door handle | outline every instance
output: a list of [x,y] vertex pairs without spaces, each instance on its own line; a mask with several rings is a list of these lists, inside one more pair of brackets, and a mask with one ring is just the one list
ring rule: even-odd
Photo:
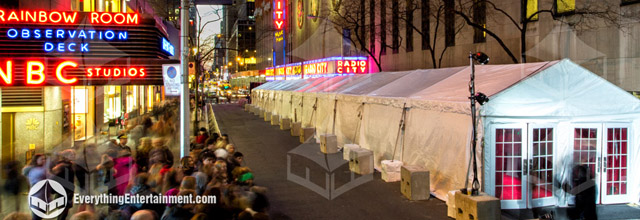
[[529,167],[530,165],[529,169],[530,175],[533,175],[535,166],[534,167],[533,159],[529,159]]
[[523,175],[528,175],[528,161],[527,159],[523,159],[523,171],[522,169]]
[[607,170],[607,158],[606,155],[603,159],[603,165],[602,163],[603,172],[605,172],[606,174]]

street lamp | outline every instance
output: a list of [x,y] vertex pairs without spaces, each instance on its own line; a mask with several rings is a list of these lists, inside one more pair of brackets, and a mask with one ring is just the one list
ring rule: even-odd
[[[490,100],[485,94],[481,93],[475,93],[475,63],[483,65],[489,63],[489,57],[482,52],[472,53],[470,52],[469,58],[470,62],[471,71],[469,87],[470,95],[471,114],[473,135],[472,150],[473,170],[472,195],[478,195],[480,186],[478,179],[476,156],[477,134],[476,109],[476,101],[481,105],[482,105]],[[466,188],[462,190],[464,190],[466,195]]]

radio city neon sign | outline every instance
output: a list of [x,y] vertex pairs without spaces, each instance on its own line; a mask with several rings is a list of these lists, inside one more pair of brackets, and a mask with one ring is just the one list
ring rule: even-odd
[[274,3],[274,23],[275,25],[277,30],[282,30],[283,28],[285,12],[285,0],[275,0]]
[[[0,24],[5,23],[14,23],[23,24],[27,23],[46,24],[77,24],[81,20],[78,16],[79,12],[42,11],[16,10],[6,11],[0,8]],[[89,23],[95,25],[107,25],[111,24],[126,25],[133,25],[139,23],[139,14],[135,13],[121,13],[99,12],[88,12],[89,19]]]
[[[123,68],[119,67],[106,68],[100,67],[89,67],[85,69],[85,76],[88,78],[102,78],[106,79],[127,78],[143,78],[147,75],[145,68],[131,67],[127,67]],[[45,82],[47,75],[45,65],[42,61],[33,60],[25,61],[25,85],[41,85]],[[57,81],[63,84],[70,85],[78,82],[78,78],[74,77],[65,76],[64,70],[70,69],[78,67],[78,63],[73,61],[64,61],[57,64],[53,75]],[[11,60],[6,61],[4,66],[0,66],[0,85],[13,85],[15,81],[14,74],[14,62]]]
[[337,63],[336,71],[339,73],[346,73],[357,74],[368,73],[367,70],[367,61],[363,60],[338,60]]

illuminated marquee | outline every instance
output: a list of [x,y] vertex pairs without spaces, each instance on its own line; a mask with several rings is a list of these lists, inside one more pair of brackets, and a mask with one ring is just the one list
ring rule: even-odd
[[48,11],[10,10],[11,11],[0,9],[0,24],[73,24],[77,24],[84,19],[82,17],[88,17],[89,23],[93,25],[109,25],[113,24],[122,25],[132,25],[139,24],[139,14],[135,13],[121,13],[99,12],[92,12],[88,13],[84,12],[70,12]]
[[338,62],[337,60],[336,72],[344,74],[344,73],[349,74],[361,74],[368,73],[368,64],[366,60],[339,60]]
[[285,8],[285,0],[275,0],[274,3],[274,18],[273,18],[275,26],[277,30],[282,30],[284,26]]
[[315,63],[305,64],[303,68],[304,70],[304,74],[307,75],[311,76],[314,75],[318,75],[327,74],[328,72],[328,63],[326,62],[319,62]]

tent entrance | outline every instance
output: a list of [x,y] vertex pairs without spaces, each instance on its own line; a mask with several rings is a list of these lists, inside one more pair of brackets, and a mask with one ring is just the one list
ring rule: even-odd
[[501,199],[501,204],[504,209],[518,209],[554,205],[555,201],[553,194],[554,187],[553,180],[553,163],[555,140],[555,129],[553,125],[538,124],[532,125],[522,123],[520,124],[507,124],[499,125],[492,129],[494,139],[493,150],[495,172],[493,172],[494,188],[494,195]]
[[578,185],[586,180],[581,179],[586,174],[587,181],[586,185],[595,183],[596,187],[596,202],[602,204],[611,204],[628,202],[628,178],[629,146],[633,146],[629,140],[630,125],[622,123],[613,123],[611,124],[592,124],[578,125],[573,128],[573,163],[587,167],[586,173],[581,173],[578,169],[572,171],[574,185]]

